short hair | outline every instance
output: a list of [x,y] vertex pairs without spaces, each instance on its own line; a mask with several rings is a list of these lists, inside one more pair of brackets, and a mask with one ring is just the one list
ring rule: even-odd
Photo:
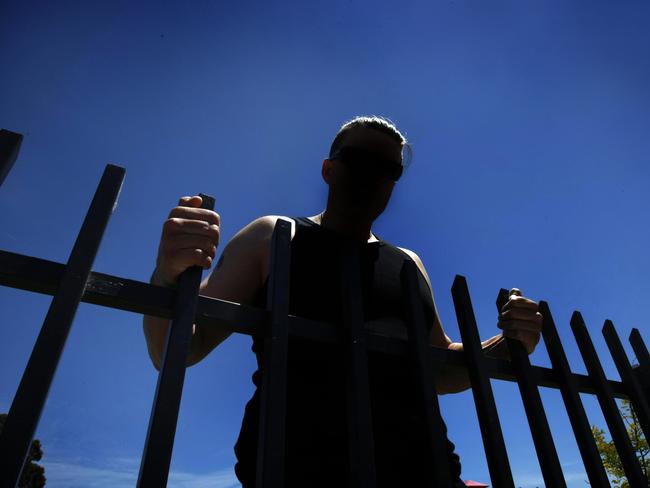
[[408,142],[405,137],[391,120],[385,117],[372,115],[373,116],[357,116],[342,125],[336,135],[330,147],[329,156],[331,158],[342,147],[345,136],[348,132],[357,128],[370,128],[381,132],[387,135],[398,144],[399,144],[403,152],[402,157],[402,164],[405,168],[410,163],[412,152],[411,146]]

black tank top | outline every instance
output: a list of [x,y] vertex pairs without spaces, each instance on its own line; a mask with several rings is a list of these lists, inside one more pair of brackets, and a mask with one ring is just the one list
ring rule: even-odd
[[[347,486],[348,460],[345,371],[346,359],[342,347],[289,336],[288,359],[285,476],[287,487]],[[426,427],[415,398],[416,390],[407,358],[368,351],[368,367],[378,483],[380,487],[420,486],[429,476],[426,459]],[[290,296],[289,314],[341,325],[340,277],[341,235],[322,227],[305,217],[293,217],[296,223],[295,234],[291,242]],[[390,333],[408,337],[402,314],[400,271],[407,254],[389,243],[380,239],[375,242],[359,244],[364,312],[364,321],[394,319],[397,329]],[[244,488],[254,487],[260,400],[259,392],[263,373],[263,336],[253,337],[252,351],[256,354],[258,369],[251,378],[257,388],[246,407],[239,437],[234,449],[237,459],[235,471]],[[427,323],[431,327],[437,314],[429,287],[422,274],[418,274]],[[453,451],[455,446],[447,439],[449,460],[454,479],[458,479],[461,469],[459,458]],[[252,305],[266,309],[267,278]]]

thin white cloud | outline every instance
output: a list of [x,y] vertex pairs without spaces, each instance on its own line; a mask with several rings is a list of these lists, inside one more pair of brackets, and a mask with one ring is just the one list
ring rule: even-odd
[[[84,464],[81,460],[76,462],[64,461],[43,462],[48,487],[83,488],[133,488],[136,483],[140,460],[133,458],[112,458],[106,460],[104,466],[92,466]],[[220,470],[202,474],[178,471],[171,471],[167,485],[171,488],[242,488],[232,468],[225,468]],[[540,472],[520,472],[513,474],[516,488],[542,488],[546,485]],[[569,488],[586,487],[585,481],[589,479],[584,471],[564,471],[564,477]]]
[[[136,485],[138,470],[138,462],[131,459],[121,458],[117,459],[107,460],[106,466],[90,466],[68,462],[55,461],[51,462],[43,462],[48,487],[83,488],[132,488]],[[232,468],[226,468],[221,470],[203,474],[195,473],[174,471],[170,472],[168,484],[169,488],[238,488],[242,487],[237,479]]]
[[[545,487],[543,478],[540,472],[522,472],[518,473],[513,473],[514,482],[516,487],[527,488]],[[583,471],[576,471],[570,472],[564,471],[563,474],[566,482],[569,488],[578,487],[582,488],[588,486],[585,482],[588,478],[587,474]]]

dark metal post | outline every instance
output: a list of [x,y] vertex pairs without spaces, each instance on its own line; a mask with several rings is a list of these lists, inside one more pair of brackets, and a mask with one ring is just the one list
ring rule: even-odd
[[256,481],[256,488],[284,487],[285,473],[285,435],[288,345],[288,317],[289,313],[291,223],[280,218],[276,223],[272,237],[269,279],[267,291],[267,308],[272,315],[265,331],[264,348],[264,360],[260,405],[259,434],[257,450]]
[[[506,341],[514,371],[517,377],[517,382],[536,450],[542,473],[546,486],[558,487],[566,487],[566,482],[563,475],[560,463],[545,413],[539,391],[531,373],[531,366],[528,354],[521,342],[506,336]],[[505,289],[500,289],[496,304],[499,313],[509,298],[509,292]]]
[[491,478],[493,485],[502,488],[514,488],[514,483],[496,407],[489,377],[484,366],[484,358],[475,318],[465,278],[457,274],[452,287],[452,294],[468,368],[475,403],[477,410],[483,442]]
[[98,249],[106,227],[117,200],[124,176],[125,169],[117,166],[107,165],[75,243],[58,289],[52,301],[10,409],[0,440],[0,487],[13,487],[17,483],[34,434],[77,309],[82,296]]
[[559,338],[551,312],[546,302],[539,301],[539,310],[543,317],[543,325],[542,332],[546,348],[558,381],[560,390],[586,471],[591,486],[598,488],[609,488],[610,484],[591,430],[579,393],[578,383],[570,368],[565,352]]
[[635,375],[638,379],[642,387],[645,398],[650,398],[650,355],[646,346],[642,339],[638,329],[633,328],[629,338],[639,364],[633,368]]
[[0,186],[1,186],[16,160],[22,142],[23,136],[20,134],[9,131],[4,129],[0,129]]
[[343,322],[346,333],[346,341],[349,355],[347,384],[348,430],[351,478],[351,486],[361,488],[374,488],[377,484],[375,467],[374,446],[367,360],[367,343],[363,312],[359,252],[358,248],[351,244],[343,248],[341,263],[341,285]]
[[629,339],[640,365],[650,366],[650,354],[643,340],[642,339],[638,329],[633,328],[630,335]]
[[619,411],[590,337],[585,324],[580,313],[575,311],[571,319],[571,326],[586,367],[596,390],[597,397],[622,464],[629,484],[631,488],[647,488],[648,485],[639,463],[634,453]]
[[606,320],[602,331],[611,354],[621,378],[627,389],[634,411],[638,418],[646,439],[650,439],[650,413],[648,401],[644,394],[640,383],[635,376],[613,324],[610,320]]
[[[184,271],[179,278],[174,305],[173,318],[169,326],[157,384],[137,483],[137,487],[165,487],[167,482],[185,374],[187,357],[190,350],[195,313],[202,273],[201,266],[192,266]],[[213,210],[214,206],[214,198],[201,194],[203,200],[201,208]]]
[[428,454],[431,468],[430,476],[431,480],[427,485],[440,488],[447,488],[453,485],[446,442],[438,400],[434,377],[434,367],[432,362],[426,333],[427,329],[422,302],[420,296],[416,265],[412,260],[405,260],[400,275],[404,301],[404,307],[409,337],[409,356],[414,363],[415,383],[418,389],[422,412],[426,422],[429,440],[429,450]]

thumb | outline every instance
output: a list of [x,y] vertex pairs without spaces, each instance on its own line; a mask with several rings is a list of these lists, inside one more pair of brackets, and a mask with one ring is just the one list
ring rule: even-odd
[[181,197],[178,203],[178,206],[182,206],[198,208],[201,206],[202,202],[202,197],[201,197],[197,195],[193,196],[187,196]]
[[522,296],[522,293],[520,289],[516,288],[512,288],[509,293],[509,296]]

